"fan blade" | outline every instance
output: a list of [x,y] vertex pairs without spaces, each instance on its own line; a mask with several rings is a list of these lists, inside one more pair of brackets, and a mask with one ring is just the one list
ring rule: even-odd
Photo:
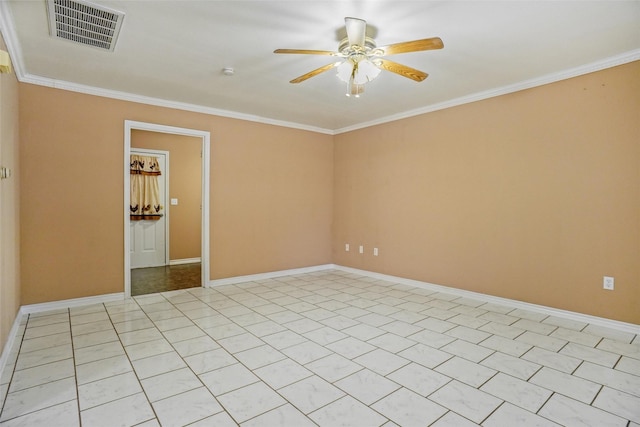
[[276,49],[273,53],[280,54],[300,54],[323,55],[328,55],[333,56],[337,55],[337,52],[320,50],[316,50],[294,49]]
[[442,40],[438,37],[404,42],[381,47],[377,48],[384,51],[384,55],[388,55],[405,53],[419,51],[441,49],[444,47]]
[[391,61],[383,59],[378,59],[374,61],[375,65],[376,65],[383,69],[400,75],[411,79],[415,81],[420,82],[427,78],[428,74],[413,68]]
[[337,62],[335,63],[329,64],[309,72],[290,81],[290,83],[299,83],[304,81],[310,78],[327,71],[339,65],[342,62]]
[[345,17],[345,23],[346,31],[350,46],[356,45],[359,46],[364,47],[365,43],[366,31],[366,21],[357,18]]

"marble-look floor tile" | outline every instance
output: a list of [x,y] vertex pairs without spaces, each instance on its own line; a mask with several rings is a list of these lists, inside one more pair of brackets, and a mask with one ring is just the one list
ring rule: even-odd
[[444,385],[451,381],[450,377],[441,374],[416,363],[411,363],[386,376],[386,377],[423,396],[427,396]]
[[47,364],[58,361],[71,358],[73,353],[71,344],[63,344],[63,345],[35,350],[27,353],[21,354],[19,356],[16,363],[16,370],[25,369]]
[[621,371],[635,375],[640,377],[640,360],[631,358],[624,356],[622,356],[617,364],[615,365],[615,369]]
[[610,413],[616,414],[622,417],[640,424],[640,397],[636,396],[606,387],[603,388],[596,398],[592,405]]
[[348,426],[369,426],[371,427],[380,426],[385,423],[388,419],[349,396],[346,396],[309,414],[310,418],[321,427],[341,425]]
[[2,414],[0,418],[0,422],[46,408],[52,406],[72,400],[77,399],[76,387],[74,378],[67,378],[55,381],[7,394]]
[[55,346],[59,346],[71,343],[71,335],[67,330],[66,332],[54,334],[36,338],[28,339],[23,340],[20,349],[20,353],[23,354],[33,351],[47,349]]
[[616,365],[616,364],[620,358],[620,355],[575,343],[571,342],[561,349],[559,353],[568,356],[573,357],[580,360],[584,360],[611,368]]
[[575,376],[594,382],[605,385],[611,388],[631,394],[640,398],[640,377],[623,372],[608,368],[588,362],[583,362],[574,373]]
[[561,425],[516,406],[509,403],[504,403],[482,423],[482,427],[496,427],[515,426],[538,427],[562,427]]
[[324,379],[332,383],[364,368],[359,364],[355,363],[348,359],[338,354],[330,354],[330,355],[306,364],[305,367]]
[[350,337],[327,345],[326,348],[335,352],[347,358],[352,359],[375,349],[374,346],[362,341],[352,337]]
[[404,358],[415,362],[432,369],[450,359],[454,357],[453,355],[422,344],[417,344],[409,348],[398,353],[398,355]]
[[435,368],[436,371],[469,385],[475,387],[479,387],[496,374],[496,371],[487,367],[473,363],[465,359],[454,357]]
[[186,357],[220,348],[220,347],[211,337],[207,336],[202,336],[178,342],[172,344],[175,349],[180,355],[182,357]]
[[579,366],[582,361],[576,358],[544,349],[542,348],[534,347],[523,355],[522,359],[526,360],[566,373],[572,373]]
[[608,427],[626,427],[628,423],[627,420],[589,405],[556,393],[547,402],[540,410],[538,414],[555,422],[563,426]]
[[160,423],[163,427],[180,427],[205,418],[223,411],[221,406],[205,387],[201,387],[160,400],[153,403],[153,407],[158,416]]
[[[311,421],[302,413],[290,404],[286,404],[242,423],[242,427],[263,427],[267,426],[272,427],[288,427],[292,426],[299,427],[316,427],[316,424]],[[212,424],[208,424],[205,426],[214,425]]]
[[338,399],[345,395],[345,393],[328,382],[317,376],[312,376],[279,389],[277,392],[291,403],[298,409],[304,413],[309,413]]
[[285,359],[257,369],[253,372],[273,388],[277,389],[293,383],[302,379],[313,375],[313,373],[291,359]]
[[348,337],[348,335],[337,330],[326,326],[322,326],[322,327],[305,333],[302,335],[306,338],[320,345],[326,345],[340,340]]
[[23,427],[46,426],[80,427],[80,422],[78,408],[76,400],[71,400],[64,403],[52,406],[18,417],[5,421],[1,423],[2,427]]
[[601,385],[581,378],[548,368],[542,367],[529,381],[534,384],[538,385],[547,389],[564,395],[585,403],[591,403],[601,387]]
[[307,341],[279,350],[284,354],[290,358],[301,364],[306,364],[315,360],[320,359],[332,353],[331,351],[320,345],[310,341]]
[[365,404],[369,405],[392,393],[400,387],[398,384],[374,372],[367,369],[363,369],[341,380],[335,382],[335,385]]
[[70,358],[59,361],[30,368],[15,371],[13,375],[9,392],[13,392],[21,390],[66,378],[74,377],[75,373],[73,363],[73,359]]
[[371,407],[400,426],[429,425],[447,412],[447,409],[405,388],[401,388],[388,396],[375,403]]
[[536,413],[553,393],[549,390],[541,387],[502,373],[498,373],[483,385],[480,389],[498,398],[535,413]]
[[503,401],[489,394],[457,381],[452,381],[447,384],[429,396],[431,400],[447,408],[452,410],[476,423],[480,423],[490,415]]
[[532,348],[532,346],[528,344],[517,341],[497,335],[492,335],[478,345],[516,357],[520,357]]
[[198,378],[189,368],[183,368],[178,370],[172,371],[142,380],[141,383],[150,401],[153,402],[191,390],[204,386]]
[[219,401],[222,405],[238,423],[241,423],[285,404],[286,402],[282,397],[262,382],[256,383],[217,397]]
[[261,337],[262,340],[278,350],[281,350],[307,341],[306,338],[292,331],[286,330],[285,331],[279,332]]
[[496,352],[482,361],[481,365],[488,367],[526,381],[540,369],[541,365],[525,360],[498,352]]
[[221,368],[199,375],[200,380],[204,383],[214,396],[217,396],[259,381],[260,379],[244,366],[238,363]]
[[402,357],[396,355],[385,350],[380,349],[376,349],[352,360],[353,361],[381,375],[386,375],[410,363],[410,361]]
[[[451,411],[449,411],[429,427],[476,427],[479,425]],[[386,425],[383,427],[387,427]]]
[[386,333],[372,339],[368,341],[368,343],[387,351],[393,353],[397,353],[410,347],[416,344],[415,341],[390,333]]
[[121,374],[78,386],[78,397],[80,410],[88,409],[124,397],[134,395],[143,391],[138,380],[133,372],[129,372]]
[[102,344],[75,350],[75,363],[78,365],[125,354],[125,351],[120,342],[111,342]]
[[184,360],[175,352],[169,352],[136,360],[132,362],[136,374],[139,379],[143,379],[171,371],[186,367]]
[[477,363],[489,356],[495,351],[493,350],[473,344],[463,340],[457,340],[440,348],[440,350],[450,353],[470,361]]
[[234,357],[242,363],[248,368],[252,370],[284,359],[287,357],[282,353],[269,345],[262,345],[264,346],[257,347],[234,354]]
[[76,376],[78,385],[84,384],[106,378],[112,376],[132,371],[132,367],[128,358],[124,355],[120,355],[98,360],[76,366]]
[[127,426],[132,426],[155,418],[155,415],[143,392],[135,395],[122,398],[81,412],[82,426],[100,427]]

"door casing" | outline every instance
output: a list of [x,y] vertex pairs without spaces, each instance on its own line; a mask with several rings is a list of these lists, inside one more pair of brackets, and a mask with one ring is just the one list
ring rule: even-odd
[[124,158],[123,162],[124,176],[124,292],[125,299],[131,297],[130,226],[129,227],[130,174],[131,130],[139,130],[196,137],[202,138],[202,167],[201,172],[202,183],[201,236],[201,283],[203,287],[208,286],[210,266],[209,220],[210,168],[210,132],[137,121],[125,120],[124,127]]

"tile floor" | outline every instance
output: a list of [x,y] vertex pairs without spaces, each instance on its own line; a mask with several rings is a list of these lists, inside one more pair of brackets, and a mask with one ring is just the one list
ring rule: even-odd
[[1,427],[18,426],[236,426],[463,426],[640,426],[640,337],[628,333],[443,293],[386,282],[341,271],[333,270],[207,289],[199,288],[140,296],[130,300],[29,315],[23,322],[16,345],[1,379]]

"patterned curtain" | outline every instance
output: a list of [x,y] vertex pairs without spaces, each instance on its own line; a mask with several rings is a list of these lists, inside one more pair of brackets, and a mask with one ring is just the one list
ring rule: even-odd
[[163,207],[160,203],[158,176],[161,174],[157,157],[135,155],[131,155],[130,158],[131,187],[130,192],[130,220],[158,220],[162,215],[162,211]]

